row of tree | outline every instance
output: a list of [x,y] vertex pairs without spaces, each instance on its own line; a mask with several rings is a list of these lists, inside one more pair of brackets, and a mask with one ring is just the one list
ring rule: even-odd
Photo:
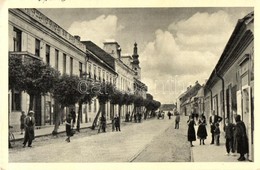
[[[137,112],[138,108],[143,106],[147,109],[144,113],[144,119],[146,119],[148,115],[154,116],[156,110],[160,107],[161,103],[152,99],[154,98],[148,94],[146,99],[140,96],[119,91],[113,84],[105,82],[96,82],[89,79],[85,80],[77,76],[73,75],[70,76],[66,74],[61,75],[59,71],[46,64],[40,60],[34,59],[28,59],[15,55],[9,55],[9,90],[25,91],[30,96],[29,110],[35,110],[36,106],[35,99],[40,96],[48,94],[53,97],[57,107],[54,112],[55,124],[52,134],[57,134],[58,129],[60,122],[61,116],[64,112],[64,108],[74,106],[77,102],[79,107],[78,111],[77,126],[79,132],[82,115],[82,105],[85,104],[90,103],[95,96],[99,102],[99,108],[92,125],[92,130],[96,127],[98,118],[102,115],[105,116],[106,112],[105,106],[107,102],[111,102],[112,106],[118,105],[119,109],[118,115],[121,119],[121,109],[123,105],[126,105],[128,111],[128,106],[134,104],[134,108],[132,111],[130,120],[132,121],[133,114]],[[114,117],[114,110],[113,112],[111,116]]]

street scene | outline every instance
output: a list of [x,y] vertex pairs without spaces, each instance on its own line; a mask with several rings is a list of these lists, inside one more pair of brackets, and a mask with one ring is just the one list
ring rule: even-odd
[[147,162],[243,162],[250,163],[255,161],[254,106],[254,7],[231,7],[211,8],[77,8],[8,8],[8,35],[9,41],[8,72],[9,83],[8,100],[8,155],[8,163],[50,163]]

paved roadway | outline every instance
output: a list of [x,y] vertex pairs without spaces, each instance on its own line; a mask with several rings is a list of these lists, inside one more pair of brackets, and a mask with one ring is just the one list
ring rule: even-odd
[[[28,149],[28,147],[17,150],[9,150],[9,162],[129,162],[135,160],[139,161],[136,158],[153,140],[157,138],[166,131],[169,127],[173,127],[174,119],[169,120],[166,118],[162,120],[155,119],[144,121],[141,123],[133,123],[127,126],[123,126],[121,132],[113,132],[101,133],[97,135],[87,136],[87,135],[80,138],[72,138],[70,144],[64,141],[65,138],[59,138],[52,140],[44,145],[37,146],[37,142],[33,143],[33,147]],[[141,160],[145,161],[144,159]]]

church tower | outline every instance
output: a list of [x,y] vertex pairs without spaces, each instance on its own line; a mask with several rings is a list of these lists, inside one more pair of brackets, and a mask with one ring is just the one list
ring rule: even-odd
[[138,57],[139,59],[137,44],[135,41],[133,52],[132,59],[133,57],[132,66],[133,70],[134,70],[136,75],[135,77],[139,80],[141,80],[141,69],[139,65],[139,62],[140,64]]

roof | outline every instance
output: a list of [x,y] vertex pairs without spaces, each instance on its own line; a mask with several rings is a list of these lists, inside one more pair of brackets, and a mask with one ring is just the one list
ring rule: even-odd
[[[225,72],[227,69],[227,65],[229,64],[226,64],[230,59],[233,52],[236,47],[238,47],[238,43],[239,41],[243,41],[245,39],[244,36],[249,36],[253,37],[252,31],[251,33],[250,30],[246,29],[246,26],[250,23],[254,21],[254,11],[253,11],[247,15],[243,18],[238,20],[238,21],[234,30],[225,47],[222,54],[221,55],[219,60],[212,72],[205,86],[209,87],[212,84],[214,84],[216,77],[216,73],[220,74]],[[241,38],[242,40],[239,39]]]
[[176,105],[174,104],[162,104],[160,108],[160,110],[174,110],[176,107]]
[[197,95],[199,90],[200,90],[202,86],[198,83],[196,83],[196,84],[188,89],[184,93],[180,95],[179,99],[183,98],[185,101],[187,97],[188,98],[189,98]]
[[99,58],[105,62],[107,64],[114,69],[115,69],[115,59],[109,54],[102,49],[91,41],[82,41],[82,43],[86,45],[86,49],[90,51],[94,54]]

